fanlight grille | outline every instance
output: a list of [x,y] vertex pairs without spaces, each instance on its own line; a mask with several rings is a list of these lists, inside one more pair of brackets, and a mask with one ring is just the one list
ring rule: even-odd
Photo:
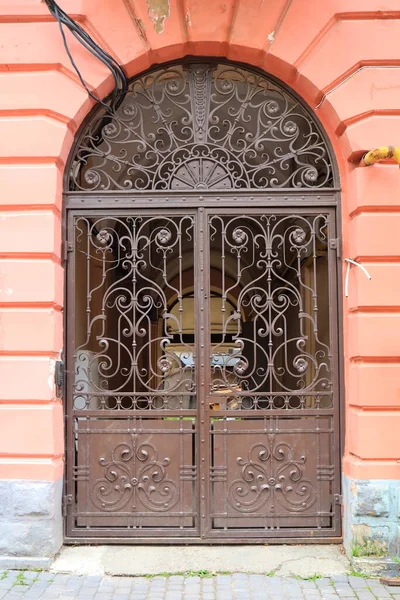
[[283,188],[330,188],[334,185],[331,157],[326,143],[313,118],[298,101],[273,81],[260,74],[235,65],[190,63],[160,69],[130,82],[129,90],[116,104],[114,110],[99,109],[81,135],[71,167],[68,187],[71,191],[164,190],[184,191]]

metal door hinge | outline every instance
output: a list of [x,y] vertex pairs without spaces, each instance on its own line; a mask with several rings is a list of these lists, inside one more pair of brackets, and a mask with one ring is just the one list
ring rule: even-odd
[[63,256],[65,263],[68,259],[68,257],[69,253],[73,252],[74,248],[74,244],[71,242],[67,242],[69,243],[65,243],[64,248],[64,258]]
[[68,512],[68,507],[73,505],[73,498],[72,494],[68,494],[63,497],[63,516],[66,517]]
[[55,366],[55,377],[56,397],[62,399],[63,399],[64,395],[64,362],[61,360],[57,360]]
[[345,516],[344,515],[344,513],[343,496],[340,494],[336,494],[335,493],[334,498],[335,505],[339,507],[341,517]]
[[337,254],[337,257],[340,258],[341,254],[341,243],[339,238],[333,238],[329,240],[329,247],[331,250],[335,250]]

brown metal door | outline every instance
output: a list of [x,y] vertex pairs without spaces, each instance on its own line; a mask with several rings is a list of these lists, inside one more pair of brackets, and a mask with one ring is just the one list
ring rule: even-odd
[[195,250],[197,239],[196,212],[130,211],[70,212],[69,219],[70,254],[68,280],[72,283],[68,299],[68,413],[67,418],[68,472],[67,491],[72,504],[67,517],[68,536],[91,538],[113,537],[120,538],[188,536],[198,536],[197,451],[198,408],[197,387],[197,338],[196,309],[187,317],[187,307],[197,303],[196,277],[197,259]]
[[335,210],[251,208],[237,209],[190,208],[68,211],[67,386],[67,450],[66,513],[67,541],[110,540],[123,541],[183,539],[187,541],[232,541],[337,536],[340,532],[338,495],[339,482],[336,255],[329,242],[335,235]]
[[[247,208],[233,209],[208,210],[204,218],[207,232],[207,257],[206,320],[208,331],[204,378],[207,429],[210,437],[209,456],[210,479],[207,494],[207,536],[211,539],[225,537],[233,539],[322,537],[339,533],[339,480],[337,330],[336,253],[330,240],[335,240],[335,211],[296,210]],[[213,290],[220,294],[221,311],[210,308],[210,300]]]

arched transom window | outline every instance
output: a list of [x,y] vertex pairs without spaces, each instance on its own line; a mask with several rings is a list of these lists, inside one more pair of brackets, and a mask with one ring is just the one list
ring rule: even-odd
[[189,62],[185,64],[160,68],[131,81],[128,92],[107,111],[104,107],[97,108],[89,123],[81,132],[70,167],[68,187],[69,191],[118,191],[169,190],[173,191],[266,189],[292,189],[333,188],[334,176],[330,151],[314,117],[298,100],[275,81],[261,74],[236,65]]

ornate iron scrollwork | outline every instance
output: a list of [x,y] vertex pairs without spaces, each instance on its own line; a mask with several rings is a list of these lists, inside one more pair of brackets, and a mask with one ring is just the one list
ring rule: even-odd
[[[74,408],[81,409],[158,408],[179,408],[195,397],[194,359],[187,365],[181,357],[193,356],[193,346],[184,341],[182,321],[184,317],[182,285],[182,261],[185,253],[193,254],[194,216],[187,215],[179,217],[164,217],[159,216],[97,217],[79,216],[76,221],[77,268],[86,279],[87,293],[86,300],[82,297],[80,306],[86,313],[86,336],[79,327],[81,342],[76,349],[74,393]],[[172,297],[177,299],[178,316],[171,315],[169,308]],[[173,340],[179,345],[179,354],[174,349]],[[189,286],[193,280],[193,275],[186,278]]]
[[241,67],[225,64],[190,64],[163,68],[130,82],[129,90],[111,113],[101,107],[82,133],[71,168],[69,190],[99,191],[118,190],[211,190],[286,188],[328,188],[333,186],[333,176],[329,150],[313,119],[302,105],[276,83],[264,76]]
[[306,462],[306,456],[302,455],[296,458],[294,451],[288,443],[282,442],[275,443],[274,435],[270,435],[268,445],[260,442],[252,445],[249,450],[247,459],[239,457],[235,460],[241,468],[241,477],[232,482],[229,489],[228,500],[232,507],[239,512],[246,513],[256,512],[268,503],[269,512],[278,512],[282,508],[292,513],[303,512],[307,510],[316,502],[317,492],[312,483],[304,477],[304,466]]
[[[323,398],[325,407],[331,403],[332,385],[332,354],[327,331],[322,335],[328,317],[321,310],[327,278],[321,278],[320,264],[326,252],[328,220],[326,215],[321,214],[310,217],[300,215],[237,215],[233,216],[213,215],[209,217],[210,247],[217,248],[215,262],[222,273],[219,285],[223,289],[220,338],[213,344],[212,355],[220,360],[212,362],[212,377],[210,393],[237,386],[231,393],[240,399],[240,408],[286,408],[318,406]],[[224,354],[228,339],[231,353]],[[234,304],[227,304],[228,295]],[[312,395],[306,400],[307,393]]]
[[179,501],[179,490],[177,484],[167,477],[167,468],[171,460],[167,457],[160,460],[155,446],[148,442],[138,444],[137,435],[132,435],[132,443],[123,442],[117,445],[111,452],[111,460],[107,461],[103,456],[99,460],[99,464],[104,467],[104,477],[95,481],[90,496],[93,503],[100,511],[113,512],[123,509],[132,499],[134,510],[137,500],[149,510],[154,512],[164,512],[169,510]]

